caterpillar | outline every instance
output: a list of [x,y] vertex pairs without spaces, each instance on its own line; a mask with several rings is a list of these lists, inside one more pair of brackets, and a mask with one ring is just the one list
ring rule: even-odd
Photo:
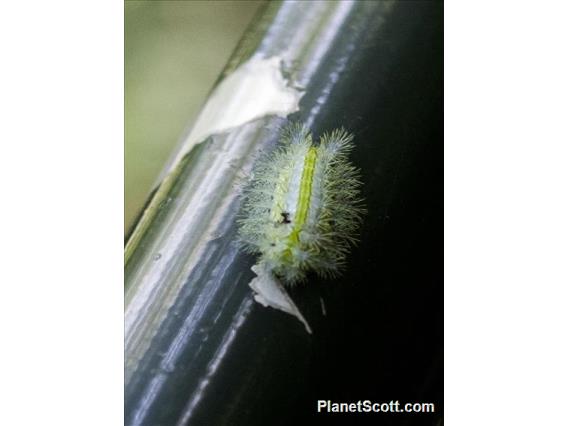
[[279,147],[271,153],[258,160],[254,168],[250,185],[244,192],[244,199],[238,221],[240,240],[245,251],[260,255],[259,265],[287,285],[292,285],[306,280],[309,270],[325,278],[337,276],[345,266],[347,256],[352,245],[356,244],[356,233],[361,224],[364,211],[360,194],[361,181],[359,171],[350,162],[348,157],[353,147],[353,136],[342,128],[323,134],[317,143],[313,141],[310,130],[302,123],[293,123],[282,129]]

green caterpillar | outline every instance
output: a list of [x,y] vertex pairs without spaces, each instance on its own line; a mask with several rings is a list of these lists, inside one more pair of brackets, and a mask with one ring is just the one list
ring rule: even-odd
[[351,246],[356,242],[356,233],[361,223],[364,210],[360,196],[361,183],[358,170],[349,162],[348,156],[353,147],[353,136],[343,129],[337,129],[322,136],[318,143],[313,143],[310,131],[301,123],[290,124],[283,131],[279,149],[259,160],[253,172],[252,182],[245,192],[243,205],[239,220],[239,237],[246,251],[260,255],[259,264],[287,284],[294,284],[305,280],[308,270],[325,277],[335,277],[344,266]]

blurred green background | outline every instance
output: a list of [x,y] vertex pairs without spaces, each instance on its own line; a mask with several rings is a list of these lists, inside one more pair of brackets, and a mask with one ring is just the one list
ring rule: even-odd
[[125,6],[125,200],[124,220],[125,231],[130,227],[152,189],[161,170],[186,126],[194,120],[212,87],[262,1],[126,1]]

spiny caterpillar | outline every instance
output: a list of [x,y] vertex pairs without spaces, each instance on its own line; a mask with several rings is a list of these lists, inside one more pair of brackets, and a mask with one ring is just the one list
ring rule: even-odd
[[293,284],[305,280],[307,272],[311,270],[324,277],[337,275],[344,265],[350,246],[356,242],[355,233],[359,227],[364,210],[361,206],[359,172],[349,161],[348,156],[353,147],[353,136],[341,128],[322,135],[318,143],[313,143],[311,133],[303,124],[293,123],[283,130],[279,148],[259,160],[253,172],[253,179],[246,191],[239,222],[239,236],[246,251],[260,255],[259,264],[287,284]]

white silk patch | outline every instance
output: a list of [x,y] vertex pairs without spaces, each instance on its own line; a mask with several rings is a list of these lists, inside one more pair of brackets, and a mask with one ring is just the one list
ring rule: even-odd
[[269,306],[294,316],[303,323],[308,333],[312,335],[312,331],[306,320],[303,316],[278,279],[274,277],[271,271],[266,269],[261,265],[255,265],[250,269],[258,275],[249,284],[255,293],[254,297],[255,301],[266,307]]
[[216,86],[198,117],[190,133],[177,156],[176,160],[181,159],[195,145],[202,142],[211,135],[225,132],[259,118],[270,115],[285,117],[299,109],[299,102],[304,92],[289,86],[282,73],[281,67],[282,59],[278,55],[265,59],[254,57],[241,65],[224,79]]

